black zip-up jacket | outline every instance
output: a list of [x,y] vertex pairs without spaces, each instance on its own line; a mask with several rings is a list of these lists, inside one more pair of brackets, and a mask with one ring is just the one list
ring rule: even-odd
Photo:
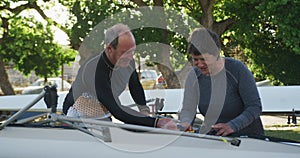
[[94,57],[83,64],[78,72],[76,79],[73,84],[63,103],[63,113],[66,114],[69,107],[74,104],[74,98],[78,98],[82,93],[88,91],[92,94],[97,96],[98,101],[102,103],[115,118],[125,123],[132,124],[155,127],[157,122],[157,118],[145,116],[140,113],[125,106],[121,105],[121,104],[118,98],[121,93],[125,90],[128,84],[129,90],[133,100],[137,104],[146,106],[146,101],[144,91],[138,77],[138,74],[135,69],[134,61],[131,62],[129,66],[125,68],[115,67],[108,59],[105,52]]

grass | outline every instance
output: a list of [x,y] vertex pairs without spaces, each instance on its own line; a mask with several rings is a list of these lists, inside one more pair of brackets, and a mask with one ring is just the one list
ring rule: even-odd
[[295,128],[286,129],[284,129],[289,127],[287,126],[288,127],[279,126],[272,126],[272,130],[270,127],[265,128],[265,135],[267,136],[279,138],[290,140],[292,140],[300,142],[300,128],[299,126]]

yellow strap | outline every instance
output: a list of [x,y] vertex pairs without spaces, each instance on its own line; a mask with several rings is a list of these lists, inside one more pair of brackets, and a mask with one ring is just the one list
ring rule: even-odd
[[223,142],[228,143],[227,139],[223,138],[220,138]]

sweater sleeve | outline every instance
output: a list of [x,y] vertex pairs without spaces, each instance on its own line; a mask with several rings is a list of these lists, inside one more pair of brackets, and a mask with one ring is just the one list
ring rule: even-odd
[[197,107],[199,100],[199,95],[200,95],[199,91],[199,87],[197,79],[197,77],[194,70],[192,69],[188,74],[187,78],[185,82],[184,95],[182,106],[182,108],[179,114],[179,118],[181,122],[185,122],[191,124],[194,119],[197,112]]
[[255,81],[255,80],[252,74],[244,64],[240,62],[237,63],[240,65],[236,66],[239,68],[237,77],[236,78],[238,82],[238,90],[241,98],[244,105],[244,111],[239,115],[235,118],[229,122],[229,125],[235,130],[233,131],[238,131],[246,127],[259,118],[262,112],[262,107],[260,98],[257,87]]

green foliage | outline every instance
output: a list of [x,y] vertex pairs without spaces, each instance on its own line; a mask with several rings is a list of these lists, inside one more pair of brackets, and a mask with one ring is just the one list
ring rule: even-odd
[[14,61],[16,68],[26,75],[30,74],[30,72],[34,70],[37,75],[44,77],[55,76],[59,75],[59,69],[63,63],[67,63],[74,60],[75,53],[69,50],[64,49],[56,43],[53,43],[53,34],[51,30],[49,25],[45,26],[41,23],[37,21],[33,18],[26,18],[17,16],[17,17],[11,19],[9,29],[9,35],[6,39],[1,50],[2,58],[7,61]]
[[124,23],[134,30],[132,30],[135,37],[138,48],[136,52],[140,54],[141,57],[145,58],[150,62],[161,62],[161,52],[163,52],[163,46],[164,44],[172,47],[171,50],[175,50],[171,54],[173,60],[170,61],[178,68],[184,64],[186,60],[183,56],[178,56],[178,54],[186,51],[186,41],[191,30],[190,27],[195,26],[194,21],[185,17],[180,13],[170,10],[165,11],[161,9],[141,8],[133,9],[134,5],[124,3],[120,4],[115,2],[114,4],[99,0],[94,3],[82,2],[76,1],[71,7],[71,12],[77,17],[77,21],[72,29],[71,40],[72,45],[77,45],[84,44],[91,53],[96,53],[102,51],[104,47],[104,30],[116,23]]
[[300,73],[299,69],[300,59],[299,39],[300,33],[300,19],[296,16],[300,14],[299,6],[300,8],[300,2],[297,0],[289,0],[267,1],[251,0],[253,1],[242,0],[244,1],[226,1],[225,6],[226,11],[237,17],[239,20],[230,31],[234,32],[233,40],[235,44],[232,45],[240,45],[244,48],[250,49],[246,54],[251,65],[252,71],[260,78],[269,78],[276,82],[276,84],[282,84],[289,85],[300,84]]
[[[214,2],[213,11],[213,15],[214,25],[225,23],[227,19],[233,18],[237,20],[234,24],[225,28],[226,32],[221,36],[225,47],[223,49],[226,56],[230,55],[229,50],[233,52],[238,49],[246,54],[236,53],[244,59],[258,80],[263,79],[270,79],[278,84],[292,85],[293,84],[300,84],[299,63],[299,27],[300,23],[297,15],[299,15],[299,0],[279,0],[275,1],[243,0],[239,1],[229,0],[223,0]],[[149,9],[149,18],[146,13],[140,14],[129,9],[137,6],[129,1],[124,2],[112,0],[83,1],[65,0],[60,2],[69,7],[71,12],[76,18],[76,22],[70,34],[72,45],[79,46],[84,39],[88,41],[95,41],[91,46],[93,51],[101,51],[103,48],[104,29],[113,23],[120,22],[127,23],[133,30],[138,45],[144,46],[136,51],[143,57],[147,57],[147,60],[157,62],[160,58],[160,54],[163,44],[169,45],[171,52],[171,60],[173,67],[180,68],[184,62],[179,61],[184,61],[186,49],[187,35],[196,27],[200,26],[192,24],[199,23],[206,14],[205,1],[200,5],[200,1],[184,0],[172,0],[164,1],[164,6],[166,10],[174,10],[171,12],[165,11],[166,15],[161,17],[161,12]],[[165,27],[171,28],[166,32],[163,28],[151,27],[135,27],[138,25],[150,26],[151,23],[166,23]],[[106,23],[100,28],[95,27],[100,23]],[[98,32],[97,36],[89,33],[94,31]],[[224,33],[221,29],[216,27],[221,33]],[[181,14],[177,14],[173,15],[174,11]],[[138,23],[133,20],[139,19]]]
[[64,1],[60,1],[61,3],[70,8],[70,12],[76,19],[76,21],[74,25],[73,25],[69,34],[70,40],[72,45],[80,45],[83,40],[94,27],[99,23],[108,17],[117,12],[121,9],[118,5],[118,4],[113,2],[113,0],[108,0],[86,1],[62,0]]
[[[21,2],[17,0],[5,0],[0,2],[1,9],[0,11],[2,23],[0,30],[1,40],[0,55],[0,59],[6,62],[13,62],[16,68],[26,75],[29,75],[31,71],[35,71],[36,75],[46,78],[51,76],[55,76],[59,75],[60,67],[64,64],[74,60],[76,53],[72,50],[61,46],[53,42],[53,31],[51,28],[55,23],[51,20],[46,18],[44,23],[37,21],[36,15],[27,16],[32,13],[30,9],[36,9],[41,11],[49,7],[54,6],[57,1],[42,1],[30,0]],[[26,12],[28,14],[21,14]]]
[[201,21],[202,13],[203,13],[201,7],[200,3],[193,0],[169,0],[166,4],[166,6],[174,9],[178,11],[178,12],[182,12],[192,18],[199,22]]
[[282,46],[282,43],[272,43],[269,41],[273,41],[268,37],[264,37],[268,34],[260,34],[260,36],[256,36],[257,45],[260,45],[260,47],[251,48],[253,49],[245,54],[251,58],[254,66],[255,64],[256,66],[254,70],[256,75],[261,75],[263,79],[266,76],[270,79],[276,84],[280,84],[280,82],[284,82],[286,84],[293,85],[300,84],[299,78],[300,74],[299,72],[300,62],[300,55],[296,54],[292,50]]

